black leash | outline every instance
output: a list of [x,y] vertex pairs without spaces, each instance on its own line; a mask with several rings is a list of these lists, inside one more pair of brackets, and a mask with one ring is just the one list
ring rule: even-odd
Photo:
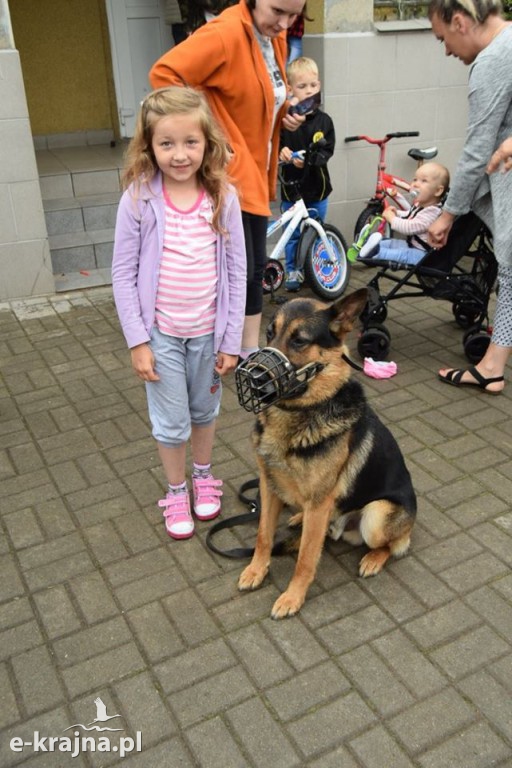
[[351,359],[344,353],[342,353],[341,358],[346,362],[354,369],[358,371],[363,372],[364,370],[363,366],[362,366]]
[[239,559],[251,557],[254,553],[254,548],[235,548],[224,550],[217,547],[212,540],[214,535],[224,529],[248,523],[257,522],[259,519],[260,513],[259,494],[247,496],[247,492],[253,490],[259,491],[259,480],[256,478],[247,481],[241,485],[238,494],[238,498],[249,507],[249,512],[237,515],[220,521],[214,524],[208,531],[206,538],[206,544],[215,553],[228,558]]
[[[225,529],[248,523],[257,523],[260,516],[259,479],[255,478],[245,482],[241,485],[238,494],[238,498],[249,507],[249,512],[237,515],[215,523],[209,530],[206,536],[206,544],[213,552],[224,557],[235,559],[250,558],[254,553],[255,549],[250,547],[226,549],[221,549],[214,544],[212,540],[214,535]],[[275,543],[270,553],[274,556],[286,554],[286,541],[281,540]],[[257,490],[255,495],[248,495],[247,492]]]

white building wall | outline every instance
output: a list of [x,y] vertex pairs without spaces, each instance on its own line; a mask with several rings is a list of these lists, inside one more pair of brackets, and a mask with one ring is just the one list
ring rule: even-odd
[[34,150],[19,56],[14,49],[6,0],[0,0],[0,300],[37,295],[52,292],[54,287],[49,248]]
[[438,146],[438,160],[453,172],[462,147],[467,118],[467,86],[468,68],[456,60],[445,56],[444,49],[429,30],[328,34],[304,37],[304,54],[315,59],[320,67],[325,109],[334,120],[337,139],[335,154],[329,165],[334,190],[330,200],[329,221],[337,225],[350,242],[356,219],[375,186],[378,149],[362,142],[345,144],[344,136],[360,134],[380,137],[391,131],[420,131],[419,138],[392,140],[388,146],[388,169],[408,179],[414,174],[415,162],[407,156],[408,148]]

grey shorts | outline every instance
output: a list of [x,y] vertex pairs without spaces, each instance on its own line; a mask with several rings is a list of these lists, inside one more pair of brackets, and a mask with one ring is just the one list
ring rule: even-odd
[[146,382],[146,390],[149,415],[152,426],[152,434],[157,441],[168,447],[175,447],[189,440],[192,425],[207,426],[215,420],[219,413],[222,388],[219,375],[214,371],[215,359],[213,344],[213,334],[187,339],[178,338],[163,334],[155,326],[151,335],[150,346],[155,357],[155,369],[161,380],[154,382]]

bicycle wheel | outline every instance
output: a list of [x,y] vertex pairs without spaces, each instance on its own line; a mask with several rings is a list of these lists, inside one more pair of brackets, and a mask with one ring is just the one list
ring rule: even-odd
[[312,227],[304,231],[299,242],[299,263],[303,263],[305,276],[311,288],[321,299],[334,300],[340,297],[344,292],[348,284],[350,273],[350,265],[346,256],[347,246],[342,235],[337,228],[329,224],[322,224],[323,228],[335,255],[334,263],[330,258],[323,242]]
[[266,265],[263,276],[262,283],[264,293],[271,293],[279,289],[284,280],[284,268],[281,262],[275,259],[268,259]]

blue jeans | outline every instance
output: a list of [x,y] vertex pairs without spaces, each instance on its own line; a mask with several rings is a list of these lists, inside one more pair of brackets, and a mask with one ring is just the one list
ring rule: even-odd
[[408,246],[407,241],[396,239],[384,239],[380,241],[379,249],[373,258],[379,259],[388,260],[394,263],[412,266],[417,264],[426,256],[426,251],[416,248]]
[[[296,264],[296,260],[297,248],[300,235],[300,226],[295,229],[285,248],[285,272],[288,273],[297,269]],[[321,201],[307,204],[308,209],[316,212],[319,219],[324,222],[327,214],[328,200],[327,198]],[[293,203],[284,200],[281,205],[283,212],[292,207]]]

